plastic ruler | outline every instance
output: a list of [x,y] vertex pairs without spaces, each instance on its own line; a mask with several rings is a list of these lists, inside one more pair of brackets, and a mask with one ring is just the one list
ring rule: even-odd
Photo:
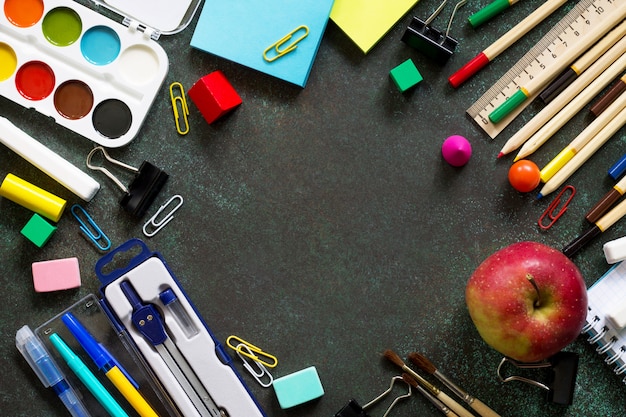
[[614,18],[616,13],[624,13],[626,0],[580,0],[552,29],[467,110],[467,114],[493,139],[524,109],[536,96],[532,97],[496,125],[489,120],[488,115],[502,103],[517,91],[518,87],[548,68],[558,62],[560,56],[567,50],[571,48],[578,48],[585,35],[592,26],[601,24],[606,19]]

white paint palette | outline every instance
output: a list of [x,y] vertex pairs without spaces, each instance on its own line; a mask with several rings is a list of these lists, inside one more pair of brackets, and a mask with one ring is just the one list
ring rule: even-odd
[[[3,0],[0,12],[0,94],[16,103],[50,117],[63,126],[103,146],[111,148],[126,145],[137,135],[168,72],[169,62],[166,52],[153,38],[158,31],[129,18],[125,18],[125,24],[118,23],[74,1],[52,0]],[[184,2],[174,7],[175,11],[170,14],[170,2],[160,0],[144,6],[152,16],[169,16],[173,23],[151,17],[152,22],[166,24],[166,33],[174,33],[187,26],[200,1]],[[116,5],[104,5],[116,11]]]

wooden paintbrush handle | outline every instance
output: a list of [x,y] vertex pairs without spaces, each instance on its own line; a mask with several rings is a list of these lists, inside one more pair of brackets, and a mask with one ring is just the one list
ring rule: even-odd
[[475,399],[471,402],[470,407],[473,409],[483,417],[500,417],[500,415],[498,414],[490,408],[485,404],[476,398],[473,398]]
[[460,417],[475,417],[471,412],[466,409],[457,402],[442,391],[438,391],[437,398],[445,404],[449,408]]

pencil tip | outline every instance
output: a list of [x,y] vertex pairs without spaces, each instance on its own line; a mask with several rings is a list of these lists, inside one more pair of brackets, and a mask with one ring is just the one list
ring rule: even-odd
[[539,193],[536,198],[538,200],[542,198],[544,196],[540,193]]
[[497,156],[498,159],[502,157],[503,155],[504,157],[504,153],[502,152],[500,152]]

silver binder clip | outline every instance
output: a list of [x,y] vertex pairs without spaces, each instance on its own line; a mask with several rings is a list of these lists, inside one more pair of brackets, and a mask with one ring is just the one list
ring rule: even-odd
[[[244,367],[254,378],[262,387],[266,388],[270,387],[273,383],[273,378],[265,366],[260,362],[256,360],[251,360],[256,366],[257,370],[252,366],[246,356],[255,354],[246,343],[241,343],[236,346],[236,352],[239,357],[243,362]],[[264,381],[264,378],[267,379],[267,382]],[[246,352],[249,355],[245,355]]]
[[[173,195],[167,202],[161,206],[153,216],[149,218],[147,222],[143,226],[143,232],[145,236],[150,237],[155,235],[166,225],[173,219],[173,215],[182,205],[184,201],[182,196],[178,195]],[[161,214],[174,200],[179,200],[179,202],[161,219],[157,221],[157,219]],[[149,232],[149,228],[154,229]]]
[[72,214],[79,223],[80,225],[80,229],[86,236],[89,239],[95,244],[97,248],[103,251],[109,250],[111,246],[111,241],[107,236],[89,215],[83,207],[75,203],[70,210]]

